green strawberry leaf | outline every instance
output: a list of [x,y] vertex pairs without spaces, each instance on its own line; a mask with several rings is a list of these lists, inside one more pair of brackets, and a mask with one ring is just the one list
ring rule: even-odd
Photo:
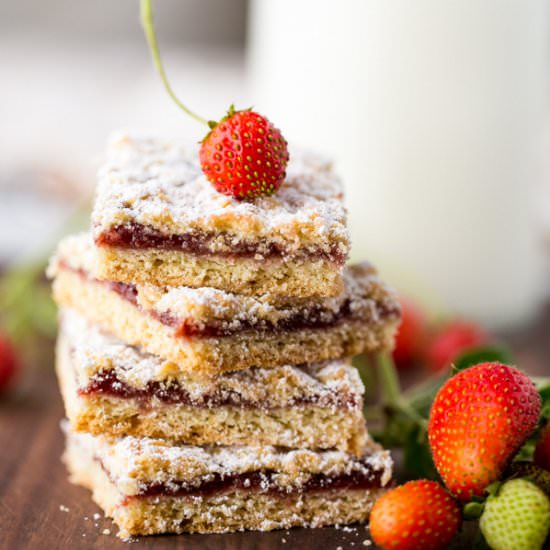
[[404,397],[408,402],[409,404],[418,414],[427,419],[429,416],[430,409],[435,397],[443,385],[448,379],[451,371],[445,370],[445,372],[435,374],[408,389],[404,393]]
[[502,484],[500,481],[497,481],[487,486],[485,490],[489,495],[493,497],[497,495]]
[[453,368],[453,375],[479,363],[488,362],[499,362],[505,364],[514,364],[514,359],[509,349],[502,345],[497,346],[481,347],[471,349],[462,354],[454,361]]
[[521,448],[518,452],[514,458],[514,462],[519,461],[529,461],[533,459],[534,452],[536,444],[536,437],[532,436]]
[[550,396],[550,377],[538,377],[532,376],[531,379],[535,384],[538,390],[541,395]]
[[439,480],[440,478],[434,465],[428,441],[427,432],[417,425],[413,425],[409,430],[406,436],[403,447],[404,453],[404,468],[409,479],[422,478]]
[[546,419],[550,418],[550,401],[544,399],[542,400],[541,411],[541,417],[542,419]]
[[542,419],[546,419],[550,418],[550,378],[532,378],[534,382],[541,397],[541,415]]
[[484,507],[484,503],[471,501],[466,504],[463,509],[463,516],[465,520],[475,520],[480,518],[483,512]]

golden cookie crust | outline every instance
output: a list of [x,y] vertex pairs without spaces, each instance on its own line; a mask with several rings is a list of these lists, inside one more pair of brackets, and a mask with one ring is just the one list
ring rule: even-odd
[[[249,202],[234,199],[218,193],[200,171],[197,150],[187,150],[178,144],[121,135],[112,139],[108,147],[104,165],[100,168],[92,219],[93,237],[100,250],[98,257],[98,275],[111,280],[148,282],[157,285],[210,286],[241,293],[260,294],[271,291],[298,296],[327,296],[337,294],[341,288],[341,271],[350,247],[342,185],[328,162],[313,155],[292,151],[285,181],[276,194]],[[121,228],[134,233],[138,230],[164,238],[179,237],[201,241],[207,249],[197,252],[194,248],[169,250],[158,244],[130,248],[111,238]]]
[[[190,447],[176,448],[158,440],[126,438],[114,441],[68,431],[64,459],[73,482],[91,490],[95,501],[120,528],[119,537],[165,533],[221,533],[244,530],[268,530],[296,527],[319,527],[336,524],[342,525],[366,521],[374,502],[385,490],[391,480],[392,464],[389,454],[373,444],[362,462],[337,451],[318,453],[301,450],[281,452],[269,447],[209,448]],[[245,472],[261,472],[267,469],[274,473],[281,490],[275,491],[243,488],[227,492],[188,496],[137,496],[143,484],[152,481],[169,482],[179,476],[191,483],[221,472],[229,475]],[[316,473],[341,473],[357,471],[367,466],[378,479],[370,488],[356,489],[352,487],[319,491],[306,489],[307,481]]]
[[[356,370],[344,360],[301,368],[286,366],[269,369],[254,368],[223,375],[212,381],[198,381],[176,370],[167,362],[127,345],[103,333],[74,312],[63,311],[60,318],[60,330],[57,347],[56,368],[68,418],[74,430],[96,434],[146,436],[178,441],[193,445],[219,444],[224,445],[250,445],[255,444],[322,449],[336,448],[359,456],[365,452],[367,433],[362,411],[363,386]],[[147,395],[145,391],[151,382],[168,391],[175,384],[185,391],[186,400],[180,403]],[[126,394],[97,393],[88,391],[96,382],[113,375]]]

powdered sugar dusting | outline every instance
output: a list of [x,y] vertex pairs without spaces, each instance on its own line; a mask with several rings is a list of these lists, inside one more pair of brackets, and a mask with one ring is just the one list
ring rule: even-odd
[[286,251],[306,251],[310,248],[328,252],[338,247],[343,256],[347,255],[349,248],[349,238],[341,183],[331,170],[330,164],[316,157],[291,150],[286,179],[276,194],[249,202],[242,202],[218,193],[203,175],[199,167],[197,150],[186,150],[177,144],[120,135],[110,141],[104,166],[99,171],[96,199],[92,217],[95,237],[115,226],[132,222],[159,230],[164,234],[180,234],[198,232],[210,234],[224,233],[232,236],[234,245],[254,239],[268,239],[283,246]]
[[175,445],[163,440],[147,438],[124,437],[113,441],[102,436],[68,433],[74,442],[86,449],[100,461],[112,481],[124,495],[138,495],[144,486],[154,483],[168,484],[177,482],[197,486],[212,479],[212,475],[226,476],[253,472],[266,473],[280,488],[291,490],[302,487],[315,474],[334,476],[357,473],[370,476],[375,472],[382,474],[382,486],[391,478],[392,462],[389,454],[371,441],[366,456],[359,460],[343,452],[334,450],[317,452],[305,449],[283,451],[271,446],[249,447],[202,447]]
[[232,401],[251,403],[257,403],[259,407],[279,407],[292,406],[296,400],[315,400],[317,407],[333,407],[345,402],[348,408],[357,409],[361,407],[364,388],[356,369],[351,366],[348,360],[339,360],[317,365],[298,367],[290,365],[265,369],[255,368],[224,374],[211,381],[198,380],[173,367],[170,363],[140,350],[104,333],[75,312],[63,309],[60,319],[61,337],[65,345],[70,351],[71,361],[79,387],[85,389],[92,380],[100,379],[103,372],[114,371],[118,379],[125,384],[140,389],[145,388],[150,381],[165,382],[168,389],[175,380],[188,393],[192,403],[203,404],[206,396],[223,398],[231,396]]
[[286,302],[274,301],[272,296],[249,297],[210,288],[193,289],[186,287],[180,287],[160,289],[149,285],[138,286],[138,302],[146,309],[185,318],[190,317],[223,321],[222,327],[232,330],[239,330],[241,322],[257,324],[259,329],[264,321],[273,325],[297,315],[301,315],[308,319],[327,322],[342,310],[344,304],[349,310],[349,316],[373,322],[381,322],[381,309],[398,311],[397,301],[393,293],[381,280],[372,266],[365,264],[345,268],[344,274],[344,291],[336,297],[319,299],[294,300]]
[[[239,331],[243,324],[256,329],[269,329],[298,315],[309,321],[329,323],[345,306],[347,318],[361,320],[366,323],[381,324],[397,319],[399,315],[399,304],[394,291],[384,283],[370,264],[363,263],[344,269],[344,291],[336,297],[319,299],[288,299],[284,301],[270,294],[257,297],[251,297],[206,287],[199,288],[179,287],[159,287],[151,285],[137,285],[137,300],[142,310],[168,314],[178,319],[191,320],[194,326],[213,324],[221,330]],[[88,233],[66,237],[60,244],[50,264],[49,274],[54,277],[61,261],[75,269],[93,273],[95,261],[93,243]]]

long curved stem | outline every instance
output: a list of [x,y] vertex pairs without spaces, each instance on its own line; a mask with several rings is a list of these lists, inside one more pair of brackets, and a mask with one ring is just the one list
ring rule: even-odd
[[174,102],[186,113],[200,123],[208,125],[208,121],[192,111],[179,100],[172,89],[165,72],[160,55],[154,28],[152,7],[151,0],[141,0],[140,9],[140,13],[141,23],[143,27],[151,52],[155,66],[168,93]]

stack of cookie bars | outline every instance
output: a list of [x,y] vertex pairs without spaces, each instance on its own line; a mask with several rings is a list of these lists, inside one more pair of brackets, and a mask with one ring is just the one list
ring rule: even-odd
[[56,366],[68,420],[65,425],[67,444],[64,458],[73,481],[92,490],[94,500],[119,525],[121,536],[174,532],[220,532],[345,524],[366,520],[373,503],[390,481],[392,464],[389,454],[369,439],[362,413],[363,385],[349,358],[356,353],[390,351],[401,312],[394,295],[368,264],[345,267],[349,245],[341,184],[327,163],[314,156],[292,153],[285,182],[275,195],[243,203],[218,193],[200,172],[197,155],[173,144],[121,136],[112,140],[98,183],[90,233],[71,236],[61,242],[50,266],[55,298],[61,310]]

